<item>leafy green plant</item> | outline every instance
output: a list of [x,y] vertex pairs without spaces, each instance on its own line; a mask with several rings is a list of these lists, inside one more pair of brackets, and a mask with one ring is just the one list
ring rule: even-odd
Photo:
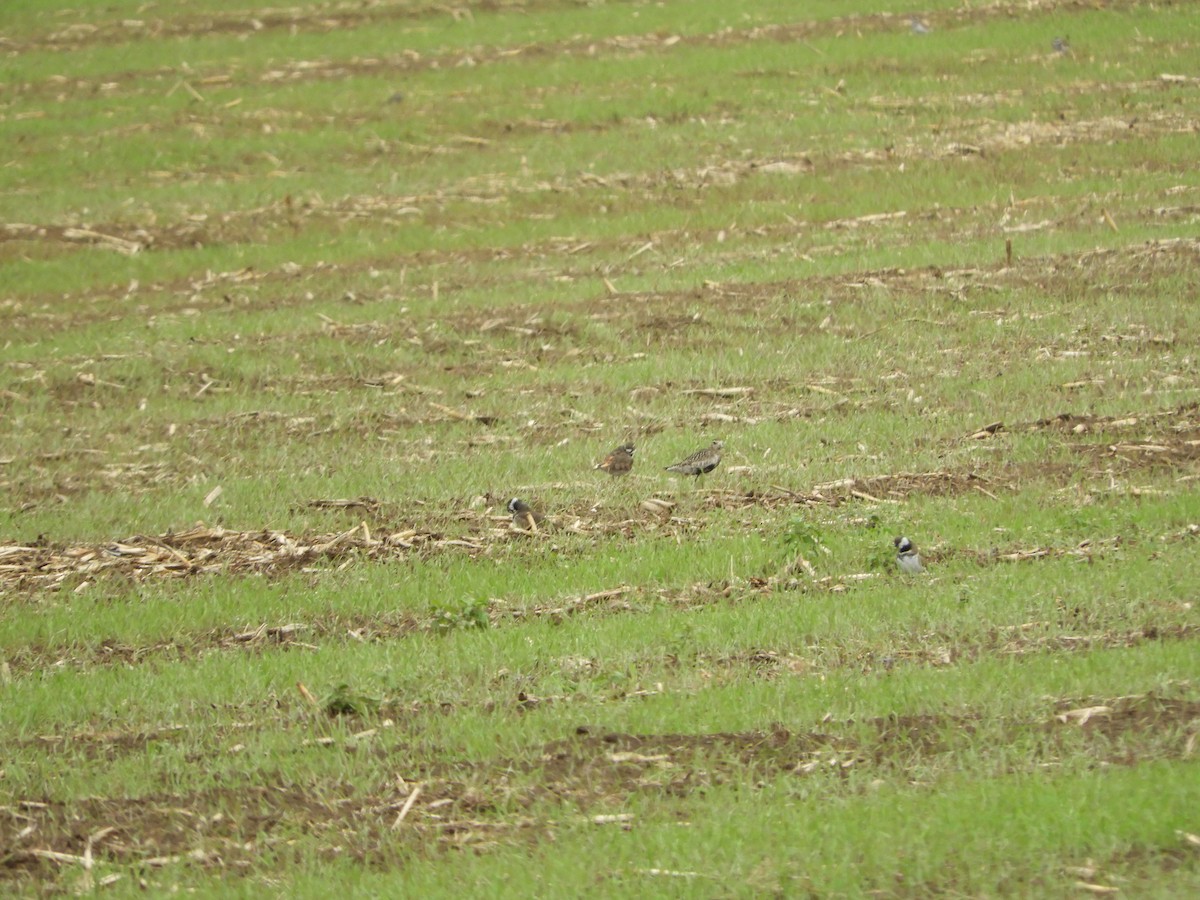
[[339,683],[321,703],[321,707],[328,716],[355,716],[362,717],[375,713],[379,710],[381,701],[377,698],[352,689],[348,683]]
[[816,570],[816,562],[822,556],[828,556],[831,552],[823,542],[820,530],[805,518],[796,515],[787,525],[783,533],[783,544],[791,556],[787,566],[788,571],[794,573],[801,570],[811,573]]
[[808,556],[814,556],[820,553],[828,554],[830,550],[822,543],[820,530],[805,518],[797,516],[788,523],[784,531],[783,541],[784,545],[795,552],[803,553]]
[[892,542],[893,536],[881,530],[873,533],[873,540],[865,555],[865,565],[867,571],[877,571],[888,572],[897,569],[896,555],[896,548]]
[[485,629],[491,626],[488,600],[480,598],[461,598],[463,599],[443,601],[435,605],[433,613],[433,629],[442,634],[461,629]]

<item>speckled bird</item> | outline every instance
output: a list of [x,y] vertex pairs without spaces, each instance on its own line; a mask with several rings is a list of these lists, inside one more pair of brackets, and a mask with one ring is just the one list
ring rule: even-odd
[[721,461],[723,445],[722,440],[714,440],[709,446],[690,455],[678,463],[665,467],[665,470],[685,475],[695,476],[698,480],[699,476],[713,471]]

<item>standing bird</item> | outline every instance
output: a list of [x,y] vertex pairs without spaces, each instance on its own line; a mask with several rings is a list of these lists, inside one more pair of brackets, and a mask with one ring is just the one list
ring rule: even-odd
[[1066,38],[1054,37],[1051,43],[1052,49],[1055,53],[1062,54],[1066,54],[1070,52],[1070,46],[1069,42]]
[[897,562],[901,570],[907,574],[918,574],[924,571],[917,548],[908,537],[901,536],[894,538],[893,543],[897,550]]
[[507,509],[512,515],[513,524],[521,530],[536,533],[539,525],[543,520],[543,516],[522,500],[514,497],[507,503]]
[[913,34],[922,35],[931,33],[931,29],[924,21],[915,16],[910,18],[910,28]]
[[629,474],[633,467],[635,447],[632,443],[627,443],[614,449],[600,462],[593,468],[607,472],[610,476],[617,477]]
[[709,446],[690,455],[678,463],[665,467],[666,471],[676,472],[685,475],[695,476],[698,482],[699,475],[711,472],[720,463],[724,444],[721,440],[714,440]]

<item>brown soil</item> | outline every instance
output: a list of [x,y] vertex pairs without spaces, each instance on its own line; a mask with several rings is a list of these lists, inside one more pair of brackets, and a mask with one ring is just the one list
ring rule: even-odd
[[[92,797],[69,803],[27,797],[11,799],[0,822],[0,880],[14,887],[26,885],[89,853],[99,861],[139,865],[150,883],[156,870],[178,865],[200,865],[237,873],[264,851],[285,853],[289,840],[301,833],[316,837],[330,857],[343,856],[377,865],[396,865],[407,853],[552,841],[556,830],[578,824],[637,829],[636,816],[592,816],[636,794],[687,796],[718,784],[780,778],[819,779],[821,790],[855,792],[868,790],[873,775],[885,776],[935,764],[938,757],[971,746],[979,730],[994,730],[998,725],[967,717],[925,715],[830,723],[822,732],[794,732],[781,723],[769,732],[659,735],[616,733],[581,725],[573,734],[545,745],[536,761],[488,760],[429,767],[369,792],[334,783],[308,786],[231,784],[194,794],[159,793],[135,798]],[[1187,755],[1200,715],[1200,703],[1152,695],[1132,697],[1060,701],[1041,719],[998,723],[1007,742],[1026,735],[1039,742],[1038,758],[1053,761],[1060,745],[1078,753],[1079,741],[1098,764],[1131,765],[1152,758],[1177,759]],[[322,738],[330,753],[373,753],[403,759],[403,748],[385,749],[366,737]],[[159,733],[70,737],[71,744],[90,738],[133,749],[173,738],[174,729]],[[419,792],[400,826],[392,828],[415,786]],[[53,754],[65,744],[47,739],[46,752]]]

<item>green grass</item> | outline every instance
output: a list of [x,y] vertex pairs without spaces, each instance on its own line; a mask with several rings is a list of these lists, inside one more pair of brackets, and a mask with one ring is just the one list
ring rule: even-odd
[[[1079,883],[1164,899],[1196,893],[1197,614],[1200,430],[1195,382],[1195,84],[1162,78],[1196,70],[1190,8],[1124,1],[1101,8],[849,3],[506,3],[458,9],[408,3],[251,10],[212,0],[175,10],[122,1],[97,5],[8,3],[2,27],[0,126],[14,151],[0,176],[0,634],[0,840],[5,894],[190,892],[203,896],[451,895],[526,896],[1080,896]],[[694,485],[662,468],[719,436],[727,444],[721,466]],[[633,475],[615,482],[590,467],[626,439],[638,446]],[[513,531],[504,504],[517,494],[550,517],[536,536]],[[890,540],[916,539],[929,573],[899,574]],[[927,18],[932,34],[910,34],[910,14]]]

